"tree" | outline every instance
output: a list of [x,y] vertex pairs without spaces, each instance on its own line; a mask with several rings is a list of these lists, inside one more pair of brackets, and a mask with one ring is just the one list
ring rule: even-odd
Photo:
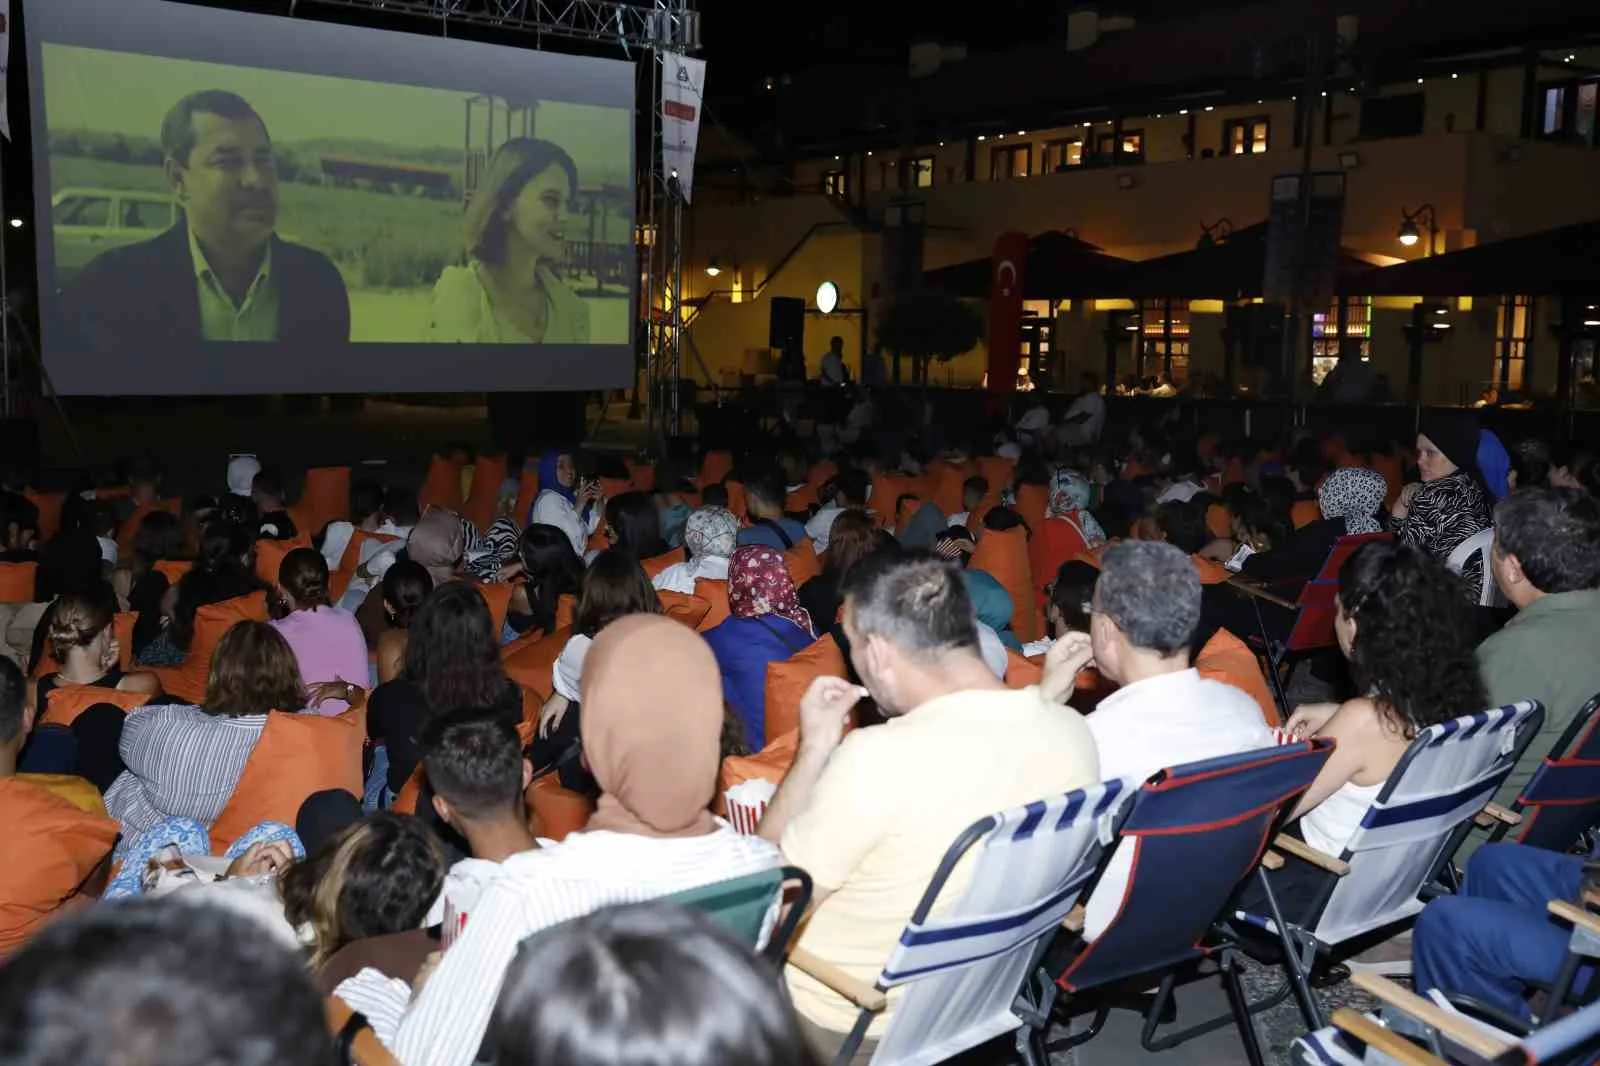
[[877,336],[882,346],[897,355],[905,355],[913,359],[914,383],[926,384],[929,365],[934,361],[946,362],[976,348],[985,333],[982,315],[974,308],[956,297],[939,290],[920,288],[902,293],[891,301],[878,325]]

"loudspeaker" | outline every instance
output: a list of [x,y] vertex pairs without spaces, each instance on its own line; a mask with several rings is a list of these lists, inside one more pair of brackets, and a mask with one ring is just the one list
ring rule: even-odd
[[803,344],[806,304],[804,299],[792,297],[773,297],[771,301],[769,346],[776,350],[800,350]]

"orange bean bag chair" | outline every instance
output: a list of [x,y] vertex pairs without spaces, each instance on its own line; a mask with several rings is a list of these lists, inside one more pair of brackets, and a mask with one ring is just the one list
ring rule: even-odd
[[1009,689],[1021,689],[1041,683],[1043,675],[1043,664],[1024,657],[1014,650],[1007,648],[1007,666],[1004,682]]
[[537,695],[541,703],[549,698],[553,691],[552,671],[556,660],[572,635],[570,627],[561,626],[547,634],[525,637],[509,644],[502,650],[502,664],[511,680]]
[[167,578],[169,584],[176,584],[186,574],[193,569],[194,564],[193,560],[174,560],[162,559],[154,562],[153,569]]
[[1027,643],[1039,638],[1041,628],[1035,587],[1031,571],[1026,530],[1017,527],[1002,531],[984,529],[978,536],[977,543],[969,564],[969,569],[986,571],[1005,588],[1013,602],[1012,630],[1020,642]]
[[67,494],[60,492],[38,492],[32,489],[25,489],[23,494],[38,510],[38,532],[41,542],[46,542],[52,538],[59,529],[61,512]]
[[283,560],[291,551],[301,548],[312,548],[310,536],[303,531],[293,538],[286,540],[261,539],[255,543],[255,570],[257,577],[270,585],[277,585]]
[[462,507],[462,514],[481,530],[485,530],[494,521],[501,487],[506,478],[506,459],[504,455],[479,456],[475,465],[471,488]]
[[984,456],[977,459],[979,473],[988,481],[991,492],[998,493],[1011,483],[1015,467],[1015,460],[994,456]]
[[1283,724],[1276,702],[1255,653],[1237,637],[1226,629],[1218,629],[1195,657],[1194,665],[1202,677],[1232,685],[1250,695],[1257,703],[1268,726],[1276,729]]
[[152,667],[149,671],[156,674],[165,692],[180,700],[195,704],[202,702],[209,677],[212,654],[223,635],[236,622],[247,619],[264,621],[268,618],[265,592],[257,592],[201,607],[196,613],[193,634],[184,664],[178,667]]
[[1319,501],[1315,500],[1297,500],[1292,504],[1290,515],[1292,525],[1296,529],[1302,528],[1322,518]]
[[504,629],[508,614],[510,601],[516,586],[510,583],[479,583],[475,586],[483,597],[490,611],[493,633],[497,641]]
[[764,692],[765,711],[764,716],[765,730],[768,737],[779,736],[799,728],[799,702],[815,678],[822,676],[848,677],[848,668],[838,644],[831,635],[825,635],[806,648],[792,655],[789,659],[768,664]]
[[37,567],[37,562],[0,562],[0,603],[35,603],[35,591]]
[[570,628],[573,622],[577,603],[577,597],[569,593],[558,597],[554,623],[556,628]]
[[784,551],[786,568],[796,589],[822,573],[822,563],[809,536],[791,548]]
[[731,616],[731,609],[729,605],[726,580],[698,578],[695,584],[695,595],[707,601],[710,605],[709,611],[698,627],[701,632],[709,631]]
[[363,793],[362,754],[366,736],[366,714],[364,700],[337,716],[280,712],[271,713],[230,799],[209,830],[213,851],[220,854],[246,832],[261,821],[274,820],[293,826],[301,806],[311,794],[326,790],[345,790],[359,798]]
[[595,804],[586,796],[561,787],[558,775],[550,774],[532,781],[525,794],[530,829],[536,837],[559,842],[571,834],[583,830],[595,810]]
[[699,474],[696,480],[698,485],[702,490],[707,486],[723,482],[732,470],[733,466],[731,453],[724,450],[714,450],[706,453],[703,459]]
[[46,698],[46,705],[38,721],[38,725],[70,726],[84,711],[95,705],[108,704],[118,707],[126,713],[149,702],[151,698],[150,694],[122,691],[90,685],[70,685],[51,689]]
[[400,536],[370,532],[357,529],[352,532],[351,537],[340,559],[338,568],[331,573],[329,586],[330,596],[335,603],[344,596],[359,569],[362,551],[365,544],[370,541],[388,544],[401,541]]
[[929,492],[933,501],[946,516],[963,512],[964,482],[977,473],[976,464],[956,464],[946,460],[934,460],[925,467],[925,477],[929,484]]
[[120,525],[116,540],[120,556],[129,554],[132,550],[134,540],[141,522],[146,515],[159,510],[165,511],[176,516],[181,514],[181,500],[176,497],[138,505],[127,520]]
[[639,463],[632,459],[624,459],[630,473],[629,483],[634,490],[645,492],[653,492],[656,486],[656,470],[653,464],[645,463]]
[[519,527],[527,524],[533,505],[540,489],[538,469],[535,465],[523,470],[520,476],[516,500],[513,506],[512,516]]
[[1047,486],[1032,484],[1019,484],[1016,489],[1016,511],[1033,531],[1037,531],[1045,520],[1050,491]]
[[110,854],[121,828],[114,819],[86,812],[48,790],[17,777],[0,777],[0,807],[7,829],[0,836],[0,960],[20,948],[42,923],[80,892],[85,883]]
[[711,604],[706,600],[698,596],[666,591],[662,591],[657,593],[664,615],[681,622],[693,629],[699,630],[702,623],[711,610]]
[[641,566],[647,576],[652,580],[671,566],[687,561],[686,550],[681,547],[662,554],[641,561]]
[[803,484],[798,488],[790,491],[786,494],[783,506],[786,514],[806,514],[813,508],[820,506],[820,501],[816,489],[808,484]]
[[463,504],[462,478],[463,464],[458,460],[435,454],[431,459],[424,483],[419,493],[418,502],[419,512],[424,511],[430,506],[439,506],[458,512]]
[[321,530],[330,522],[350,519],[349,504],[352,469],[348,466],[307,469],[301,493],[292,516],[303,531],[314,532]]

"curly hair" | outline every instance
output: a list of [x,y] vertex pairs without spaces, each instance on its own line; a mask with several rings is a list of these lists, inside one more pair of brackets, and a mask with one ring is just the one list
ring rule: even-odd
[[1363,546],[1350,556],[1340,571],[1338,598],[1343,613],[1357,624],[1349,659],[1360,692],[1374,700],[1382,714],[1410,739],[1426,727],[1486,708],[1489,701],[1476,662],[1474,621],[1461,592],[1459,578],[1430,556],[1407,544],[1376,543]]

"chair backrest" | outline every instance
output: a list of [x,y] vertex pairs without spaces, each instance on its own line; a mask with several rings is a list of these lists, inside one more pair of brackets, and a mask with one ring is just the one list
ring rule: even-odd
[[1294,622],[1285,641],[1285,652],[1299,652],[1334,646],[1336,642],[1334,627],[1339,572],[1350,555],[1364,544],[1391,539],[1388,533],[1345,535],[1337,540],[1318,574],[1303,586],[1297,600],[1298,608]]
[[1454,573],[1459,574],[1475,557],[1481,563],[1482,583],[1479,601],[1480,606],[1494,606],[1498,599],[1498,589],[1489,566],[1489,556],[1494,540],[1493,527],[1488,527],[1464,539],[1447,557],[1446,565]]
[[[880,989],[907,985],[872,1060],[875,1066],[939,1062],[1018,1027],[1013,1004],[1041,954],[1099,865],[1102,851],[1101,823],[1121,806],[1129,788],[1115,779],[986,817],[968,828],[947,850],[876,983]],[[940,899],[955,868],[965,860],[971,863],[966,886],[949,900]]]
[[698,910],[712,918],[753,950],[761,946],[763,934],[773,927],[769,920],[780,897],[785,876],[783,868],[773,868],[760,872],[696,887],[675,893],[665,898],[666,902]]
[[1333,741],[1321,738],[1182,765],[1153,775],[1135,794],[1117,831],[1122,844],[1107,871],[1115,873],[1128,855],[1127,881],[1116,913],[1090,944],[1083,948],[1056,981],[1067,990],[1076,991],[1166,969],[1202,954],[1201,944],[1240,883],[1255,869],[1285,809],[1307,790],[1333,750]]
[[1513,806],[1524,814],[1517,842],[1550,850],[1566,852],[1578,841],[1580,834],[1600,821],[1600,727],[1600,693],[1586,703],[1555,742],[1516,800]]
[[1493,796],[1515,763],[1518,736],[1536,734],[1544,714],[1538,702],[1527,701],[1431,725],[1414,739],[1390,775],[1341,856],[1349,865],[1349,873],[1337,881],[1313,931],[1321,942],[1332,945],[1412,915],[1424,906],[1419,896],[1470,829],[1472,819]]

